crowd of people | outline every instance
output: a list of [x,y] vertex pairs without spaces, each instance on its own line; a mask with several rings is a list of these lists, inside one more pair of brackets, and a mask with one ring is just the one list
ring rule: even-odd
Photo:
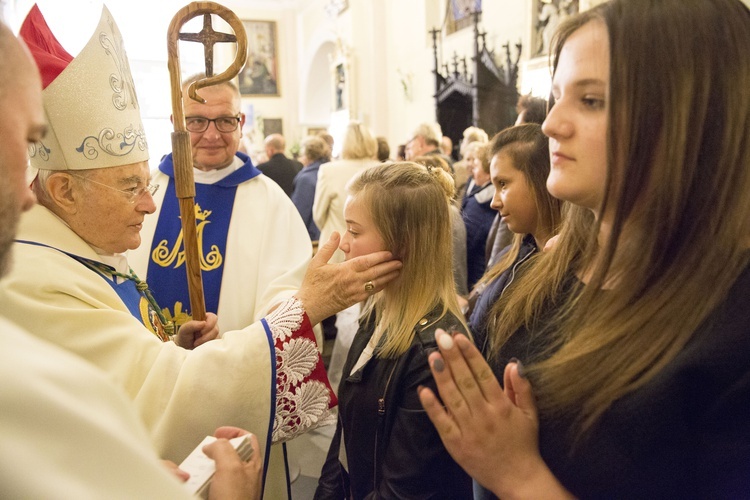
[[[435,123],[420,123],[390,160],[391,147],[360,121],[348,124],[336,159],[327,133],[303,139],[299,163],[286,157],[283,135],[266,137],[267,162],[257,166],[241,149],[243,117],[239,88],[228,82],[199,90],[204,103],[189,99],[187,89],[205,76],[190,76],[182,83],[195,186],[194,207],[207,315],[193,320],[173,155],[165,155],[153,173],[126,55],[111,52],[102,40],[123,41],[107,8],[90,42],[73,58],[56,40],[37,7],[32,8],[17,37],[0,22],[0,196],[0,374],[3,498],[190,498],[179,463],[209,434],[219,439],[202,450],[216,464],[210,498],[290,498],[284,443],[319,426],[336,425],[314,498],[324,500],[379,498],[744,498],[750,496],[750,150],[750,9],[739,0],[611,0],[562,20],[548,44],[553,68],[550,100],[521,96],[517,123],[491,136],[475,126],[465,130],[456,148]],[[255,452],[244,462],[228,441],[248,433]],[[321,356],[322,334],[337,339],[328,367]],[[115,72],[127,84],[112,87]]]

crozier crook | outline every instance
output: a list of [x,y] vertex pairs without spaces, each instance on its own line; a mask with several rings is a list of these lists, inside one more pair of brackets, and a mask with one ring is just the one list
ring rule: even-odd
[[[204,46],[206,77],[191,84],[188,88],[188,97],[202,103],[206,102],[196,93],[199,89],[225,82],[237,76],[244,66],[247,55],[247,39],[244,27],[238,17],[230,10],[214,2],[192,2],[178,11],[173,18],[168,29],[168,64],[170,75],[172,110],[174,131],[171,135],[172,142],[176,195],[179,199],[191,313],[194,320],[205,320],[206,314],[200,263],[200,250],[198,244],[194,203],[195,191],[190,135],[186,128],[182,97],[181,73],[179,61],[179,40],[202,42]],[[226,70],[218,75],[213,76],[213,45],[220,42],[236,42],[237,49],[234,61]],[[204,26],[200,33],[179,33],[183,25],[198,15],[204,15]],[[217,15],[227,22],[234,31],[234,35],[214,31],[211,24],[211,14]]]

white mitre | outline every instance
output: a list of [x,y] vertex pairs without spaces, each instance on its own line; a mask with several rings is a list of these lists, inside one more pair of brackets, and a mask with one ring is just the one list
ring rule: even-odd
[[[37,63],[46,85],[43,91],[43,100],[49,130],[42,141],[31,146],[29,152],[31,168],[52,170],[81,170],[114,167],[149,160],[147,145],[135,89],[121,34],[109,10],[104,6],[99,24],[87,44],[73,60],[60,62],[59,54],[67,55],[50,31],[36,5],[25,19],[20,35],[28,45]],[[53,71],[59,71],[61,63],[64,68],[56,77]],[[47,79],[51,70],[54,76]]]

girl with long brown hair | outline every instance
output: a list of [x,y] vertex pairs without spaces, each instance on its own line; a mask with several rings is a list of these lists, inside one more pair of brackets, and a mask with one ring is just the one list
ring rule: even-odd
[[750,10],[738,0],[612,0],[570,19],[560,27],[554,48],[553,95],[556,101],[542,128],[550,139],[552,167],[547,184],[551,194],[575,205],[553,252],[543,255],[499,301],[493,335],[495,359],[507,361],[502,390],[487,365],[466,338],[438,333],[442,355],[431,354],[432,366],[447,412],[427,388],[419,395],[451,454],[475,479],[501,497],[708,498],[745,498],[750,491],[750,182]]
[[[491,180],[496,189],[491,205],[514,235],[511,243],[499,257],[499,261],[486,272],[472,291],[475,298],[470,318],[470,327],[477,345],[483,353],[491,346],[487,334],[487,329],[493,305],[506,289],[521,275],[523,268],[534,260],[550,238],[558,233],[561,220],[562,202],[550,195],[546,188],[546,180],[550,171],[550,162],[548,141],[539,124],[529,123],[507,128],[495,135],[488,146]],[[501,374],[504,367],[498,367]],[[473,304],[470,296],[469,305]]]

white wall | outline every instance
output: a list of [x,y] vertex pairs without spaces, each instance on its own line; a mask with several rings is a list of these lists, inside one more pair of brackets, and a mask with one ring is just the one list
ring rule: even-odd
[[330,65],[336,51],[337,34],[333,22],[327,18],[324,9],[326,3],[322,0],[310,0],[301,3],[296,19],[297,45],[298,58],[294,67],[299,77],[298,111],[302,132],[311,127],[324,128],[329,125],[333,101],[332,75]]
[[[243,100],[243,105],[252,104],[255,117],[281,118],[289,147],[301,139],[308,129],[327,126],[332,108],[333,82],[329,57],[335,54],[338,40],[350,50],[352,115],[369,125],[375,134],[386,136],[394,152],[397,145],[408,140],[414,127],[422,121],[435,120],[432,40],[427,31],[443,22],[446,0],[349,0],[349,9],[331,19],[324,10],[331,0],[221,0],[244,20],[274,20],[277,24],[280,97],[255,97]],[[108,4],[123,34],[141,104],[153,163],[170,149],[170,104],[166,63],[166,31],[172,16],[188,0],[109,0]],[[536,60],[528,64],[532,27],[532,0],[484,0],[481,29],[488,32],[487,43],[504,60],[502,45],[510,41],[513,56],[515,43],[520,40],[524,46],[520,78],[523,91],[529,89],[529,76],[522,72],[530,65],[536,69],[534,92],[545,94],[540,87],[545,79],[544,61]],[[102,0],[37,0],[53,31],[74,56],[89,38],[99,18]],[[468,28],[441,38],[441,60],[446,63],[455,53],[470,60],[473,53],[473,30]],[[16,30],[35,0],[0,0],[7,22]],[[201,69],[202,52],[197,46],[190,50],[181,42],[183,76]],[[603,0],[580,0],[581,8],[587,8]]]

